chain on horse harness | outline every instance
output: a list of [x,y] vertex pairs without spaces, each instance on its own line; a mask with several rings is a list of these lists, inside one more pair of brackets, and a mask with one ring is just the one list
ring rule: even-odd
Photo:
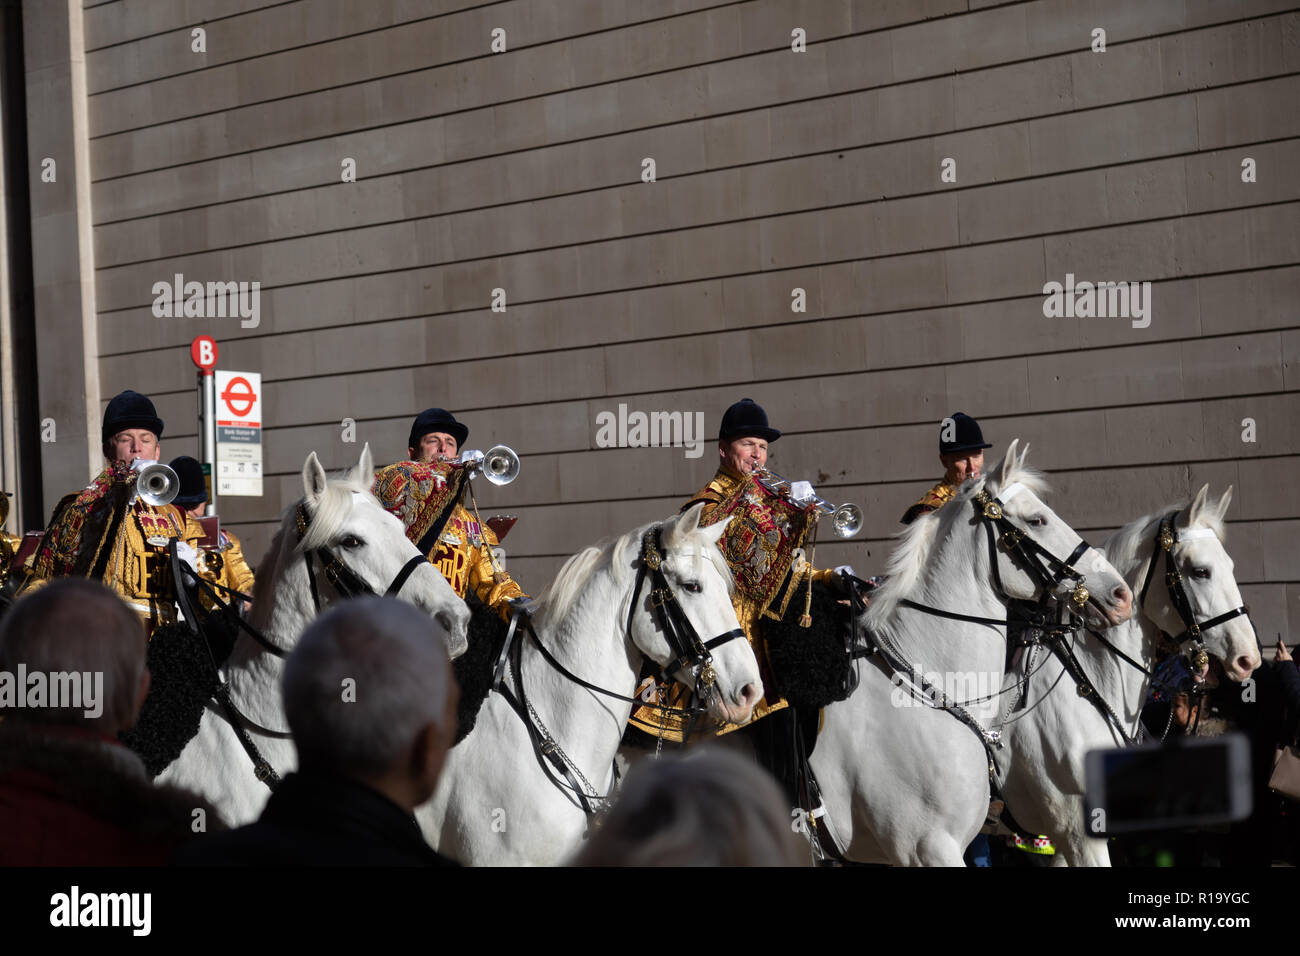
[[[716,673],[710,652],[729,641],[746,636],[742,628],[734,628],[703,643],[681,607],[662,570],[663,556],[660,525],[647,530],[643,538],[638,572],[629,607],[626,629],[630,637],[643,584],[649,577],[651,585],[650,604],[655,621],[664,634],[675,658],[660,670],[665,679],[684,669],[696,675],[690,706],[684,709],[651,703],[602,688],[575,675],[551,654],[538,637],[526,612],[516,605],[495,669],[492,688],[501,694],[525,725],[540,766],[555,786],[572,791],[591,825],[598,823],[598,814],[606,806],[619,782],[619,769],[615,760],[610,792],[600,795],[546,728],[525,694],[522,672],[522,641],[515,638],[521,632],[529,637],[547,663],[566,678],[587,690],[616,699],[688,718],[693,723],[697,716],[707,710],[706,702],[715,691]],[[518,694],[502,681],[508,664]]]

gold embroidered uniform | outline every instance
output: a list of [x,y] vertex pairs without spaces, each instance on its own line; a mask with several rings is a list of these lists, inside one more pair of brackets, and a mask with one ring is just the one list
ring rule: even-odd
[[941,507],[956,494],[957,488],[942,480],[933,487],[919,500],[908,509],[900,520],[904,524],[910,524],[920,515],[936,510]]
[[134,474],[127,465],[115,464],[100,474],[85,491],[65,497],[56,508],[53,518],[29,563],[31,574],[25,587],[33,588],[52,578],[73,575],[90,577],[97,568],[103,567],[101,581],[118,594],[140,615],[150,633],[159,625],[176,621],[175,593],[167,551],[168,542],[173,538],[188,540],[203,530],[177,506],[149,506],[139,499],[127,505],[115,523],[114,513],[126,499]]

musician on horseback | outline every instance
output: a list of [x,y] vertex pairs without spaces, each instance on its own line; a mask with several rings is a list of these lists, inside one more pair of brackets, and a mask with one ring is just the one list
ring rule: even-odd
[[[220,527],[217,533],[217,540],[206,545],[207,535],[187,539],[192,546],[205,553],[199,562],[198,572],[205,579],[227,590],[219,591],[221,600],[232,602],[239,599],[230,591],[252,596],[255,575],[244,557],[241,540],[232,532]],[[209,497],[201,462],[189,456],[181,456],[168,463],[178,476],[180,484],[179,492],[172,503],[181,508],[191,517],[197,520],[202,518]]]
[[462,469],[451,469],[446,463],[457,458],[468,436],[468,428],[444,408],[428,408],[415,417],[408,439],[408,460],[381,469],[375,478],[374,493],[384,507],[404,521],[409,538],[419,546],[428,537],[427,546],[421,548],[462,600],[471,592],[481,603],[496,610],[503,619],[510,619],[511,601],[528,598],[521,588],[497,563],[492,550],[500,544],[495,532],[460,502],[467,480]]
[[941,424],[939,444],[940,460],[945,470],[944,477],[919,500],[908,509],[900,520],[904,524],[911,524],[920,515],[938,509],[954,496],[965,480],[979,477],[983,468],[983,449],[993,447],[984,441],[981,429],[977,421],[961,412],[956,412]]
[[[733,517],[719,544],[736,581],[733,602],[738,619],[758,660],[766,695],[755,707],[748,728],[765,716],[774,715],[753,729],[755,749],[760,759],[790,790],[795,770],[787,757],[794,749],[796,722],[802,735],[801,749],[811,750],[817,731],[819,707],[800,707],[797,717],[781,692],[783,675],[774,671],[765,634],[782,622],[798,622],[800,629],[810,628],[812,584],[825,585],[834,598],[843,597],[848,587],[839,571],[853,572],[851,568],[817,569],[809,561],[817,515],[778,497],[756,479],[755,470],[766,468],[768,444],[780,438],[782,432],[770,426],[765,411],[748,397],[732,405],[723,416],[719,434],[720,465],[713,479],[683,506],[683,510],[704,501],[700,527]],[[643,705],[635,709],[630,722],[634,728],[657,738],[681,741],[684,720]],[[681,706],[681,687],[666,688],[647,677],[637,692],[645,700]],[[792,497],[811,497],[811,486],[792,489]],[[716,732],[724,735],[740,728],[728,723]],[[799,638],[811,635],[811,631],[799,630]]]
[[32,589],[55,577],[75,576],[98,579],[121,596],[139,616],[150,636],[159,626],[176,622],[175,590],[167,544],[176,538],[181,556],[192,562],[195,553],[187,541],[203,534],[194,520],[173,504],[150,505],[137,494],[137,472],[131,467],[134,460],[158,460],[161,453],[160,440],[164,425],[149,397],[128,389],[111,399],[104,415],[101,432],[106,467],[86,489],[65,496],[56,507],[44,535],[29,562],[24,589]]

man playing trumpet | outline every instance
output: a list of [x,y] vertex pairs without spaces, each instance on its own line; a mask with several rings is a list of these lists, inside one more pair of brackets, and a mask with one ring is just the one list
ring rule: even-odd
[[[756,479],[754,472],[765,469],[769,443],[780,438],[782,432],[769,426],[765,411],[748,397],[732,405],[723,416],[719,434],[720,465],[713,479],[682,508],[705,502],[699,525],[707,526],[731,516],[732,520],[719,543],[735,581],[733,602],[738,619],[757,658],[767,695],[755,707],[751,724],[769,715],[777,715],[755,728],[755,746],[761,761],[791,788],[794,768],[783,763],[793,737],[796,718],[804,726],[803,739],[810,752],[816,732],[818,709],[792,718],[787,700],[771,690],[781,682],[773,672],[760,624],[798,619],[801,627],[810,627],[809,603],[812,583],[827,584],[838,596],[847,589],[838,571],[852,568],[818,570],[805,558],[803,549],[816,525],[818,514],[783,502]],[[680,742],[683,735],[683,719],[644,705],[635,709],[630,724],[653,737]],[[657,685],[653,677],[645,679],[637,691],[641,699],[677,707],[685,704],[681,692]],[[811,486],[799,481],[791,490],[796,497],[812,498]],[[717,732],[724,735],[739,728],[729,723]]]
[[[402,520],[409,536],[418,546],[425,536],[437,531],[426,550],[427,556],[463,600],[471,590],[480,602],[497,610],[503,619],[509,619],[511,600],[528,597],[496,561],[491,550],[498,545],[497,535],[459,502],[458,488],[450,487],[448,469],[438,463],[456,459],[468,435],[468,428],[445,409],[431,408],[420,413],[413,422],[408,439],[408,461],[388,466],[378,473],[372,490],[383,506]],[[455,501],[449,513],[445,507]]]
[[202,535],[202,528],[174,504],[149,504],[136,493],[137,474],[132,468],[132,461],[158,461],[164,424],[149,397],[127,389],[113,398],[105,411],[101,431],[106,467],[85,490],[65,496],[54,510],[49,526],[27,566],[31,570],[24,588],[31,589],[54,577],[75,576],[97,579],[119,594],[141,618],[148,633],[176,620],[175,591],[168,555],[168,541],[177,537],[179,551],[192,562],[194,551],[185,541]]

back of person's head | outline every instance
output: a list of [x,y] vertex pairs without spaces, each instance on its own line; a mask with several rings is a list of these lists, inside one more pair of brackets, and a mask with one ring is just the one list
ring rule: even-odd
[[283,673],[283,703],[302,769],[335,773],[365,781],[409,773],[413,747],[437,751],[431,781],[416,782],[417,788],[429,790],[417,803],[430,796],[444,755],[454,736],[458,693],[445,645],[432,618],[412,605],[393,598],[367,597],[343,602],[311,623],[288,658]]
[[795,834],[776,780],[756,764],[727,751],[703,747],[683,757],[667,756],[657,759],[643,759],[632,768],[612,810],[572,864],[582,866],[799,866],[809,864],[806,842]]
[[[78,578],[65,578],[51,582],[17,601],[0,622],[0,668],[14,683],[15,693],[24,695],[24,705],[3,708],[4,720],[56,725],[82,725],[110,737],[134,725],[148,685],[146,667],[147,635],[138,616],[113,592],[100,583]],[[19,673],[26,677],[19,687]]]

